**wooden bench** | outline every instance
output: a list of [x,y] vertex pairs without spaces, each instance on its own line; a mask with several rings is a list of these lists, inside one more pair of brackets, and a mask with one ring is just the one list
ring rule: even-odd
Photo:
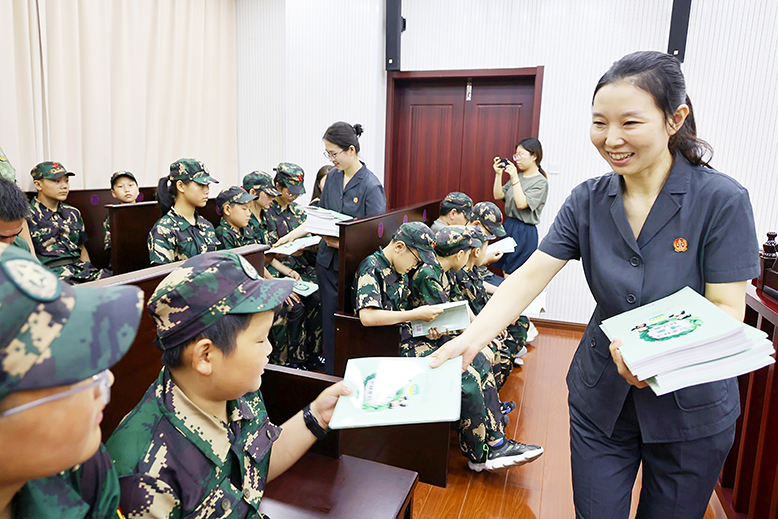
[[[335,315],[335,374],[343,377],[347,359],[378,356],[397,356],[399,352],[399,326],[364,327],[354,313],[353,302],[353,279],[362,260],[391,241],[392,235],[401,224],[408,221],[422,221],[430,225],[438,217],[440,199],[376,216],[340,223],[339,250],[338,311]],[[340,431],[340,452],[419,472],[421,482],[445,487],[448,467],[450,423],[432,423],[361,429],[349,429]]]

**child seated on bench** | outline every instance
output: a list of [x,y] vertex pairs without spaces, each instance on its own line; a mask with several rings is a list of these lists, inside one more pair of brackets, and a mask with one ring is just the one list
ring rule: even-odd
[[314,401],[279,427],[269,422],[259,388],[272,346],[268,339],[274,309],[290,295],[294,280],[264,280],[244,258],[229,250],[202,254],[188,260],[164,279],[149,300],[148,308],[157,325],[156,346],[162,350],[163,368],[138,405],[123,420],[107,443],[118,473],[122,492],[121,508],[128,517],[205,517],[209,516],[256,517],[266,483],[293,465],[317,439],[323,438],[338,397],[351,391],[340,382],[326,389]]
[[104,278],[112,274],[109,269],[98,269],[91,263],[85,244],[87,237],[80,211],[71,205],[64,203],[69,193],[69,177],[75,175],[58,162],[43,162],[35,166],[31,171],[34,186],[38,192],[30,203],[31,211],[28,221],[36,256],[42,264],[54,272],[61,279],[71,284],[77,284]]
[[[111,175],[111,196],[121,204],[131,204],[137,202],[139,194],[139,187],[135,177],[130,171],[117,171]],[[103,224],[104,234],[104,249],[107,250],[111,249],[110,214],[106,214]]]
[[256,195],[249,194],[246,190],[239,186],[233,186],[220,192],[216,199],[216,203],[221,212],[220,224],[215,231],[220,243],[220,249],[229,249],[257,243],[249,224],[251,213],[248,205],[257,199]]
[[473,205],[473,201],[467,194],[459,192],[451,192],[440,202],[440,217],[431,224],[431,230],[436,233],[449,225],[465,225],[470,221]]
[[135,287],[70,287],[19,247],[0,244],[0,303],[3,317],[0,321],[0,481],[0,517],[29,518],[116,519],[120,496],[118,478],[109,455],[101,443],[100,421],[109,397],[113,376],[109,369],[120,360],[132,344],[141,316],[143,292]]
[[183,158],[171,164],[169,176],[160,179],[157,192],[158,201],[163,214],[151,230],[147,240],[150,262],[153,266],[188,259],[198,254],[218,250],[219,243],[212,224],[196,212],[197,207],[205,207],[208,200],[210,183],[219,183],[209,173],[204,164],[197,159]]

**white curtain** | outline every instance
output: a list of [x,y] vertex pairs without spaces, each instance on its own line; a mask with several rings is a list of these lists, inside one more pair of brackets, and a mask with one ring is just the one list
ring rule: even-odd
[[158,179],[167,173],[170,163],[181,157],[197,157],[207,165],[215,178],[229,182],[237,175],[235,0],[0,0],[0,55],[4,69],[0,83],[0,145],[16,168],[20,186],[31,189],[30,169],[39,161],[58,160],[77,175],[71,179],[71,189],[107,188],[111,172],[122,169],[133,171],[142,186],[156,185]]

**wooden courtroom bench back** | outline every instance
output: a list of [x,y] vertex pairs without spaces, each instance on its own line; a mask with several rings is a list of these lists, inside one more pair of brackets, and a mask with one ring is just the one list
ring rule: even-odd
[[[138,271],[91,282],[84,285],[96,287],[103,286],[134,285],[144,290],[144,306],[138,331],[136,337],[127,353],[112,369],[115,379],[112,389],[111,401],[104,411],[104,416],[101,426],[104,439],[107,439],[121,420],[140,400],[148,387],[157,377],[161,368],[161,353],[155,346],[156,326],[146,309],[146,303],[162,279],[184,262],[174,263],[152,267]],[[250,245],[234,249],[234,252],[242,254],[260,273],[264,267],[264,253],[269,247],[265,245]]]

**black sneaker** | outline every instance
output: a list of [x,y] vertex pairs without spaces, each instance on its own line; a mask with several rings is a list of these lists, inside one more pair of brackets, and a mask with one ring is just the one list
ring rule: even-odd
[[513,440],[505,440],[501,446],[489,448],[485,462],[481,463],[476,463],[468,461],[469,468],[477,472],[484,470],[493,471],[516,466],[520,466],[526,463],[533,461],[542,455],[544,451],[542,447],[520,443]]

